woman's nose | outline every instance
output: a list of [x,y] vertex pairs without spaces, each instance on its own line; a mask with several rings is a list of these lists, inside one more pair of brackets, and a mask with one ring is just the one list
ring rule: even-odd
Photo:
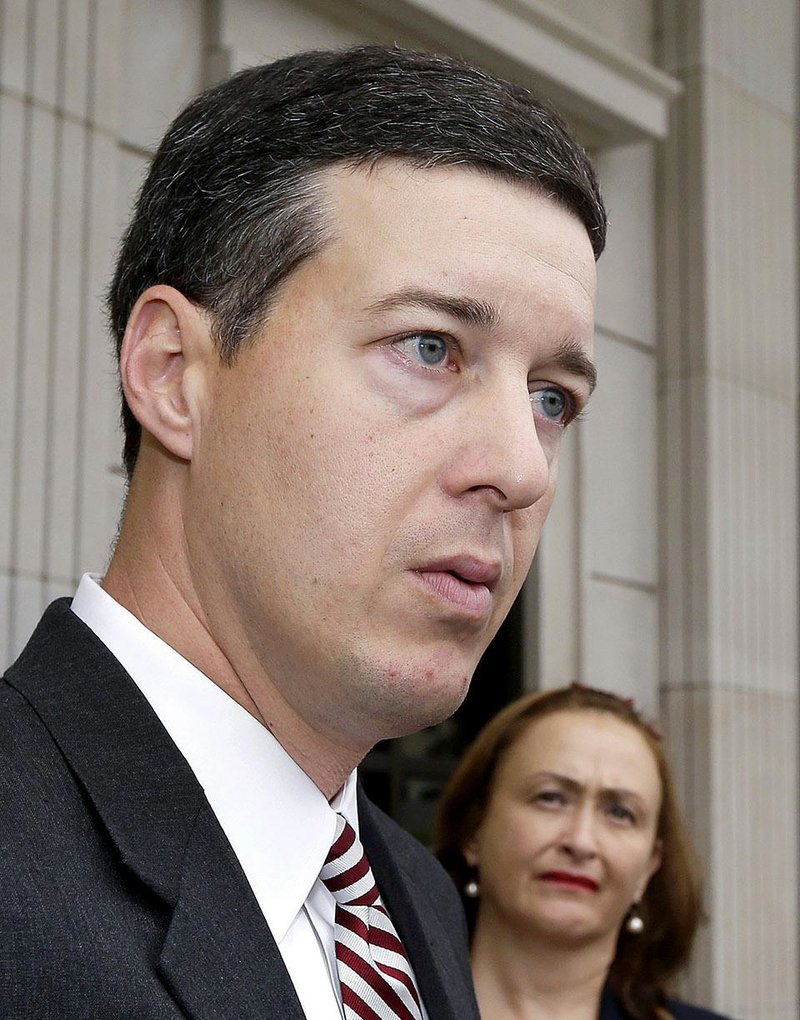
[[593,857],[597,850],[595,817],[589,806],[577,809],[566,819],[561,841],[563,849],[574,859],[583,860]]

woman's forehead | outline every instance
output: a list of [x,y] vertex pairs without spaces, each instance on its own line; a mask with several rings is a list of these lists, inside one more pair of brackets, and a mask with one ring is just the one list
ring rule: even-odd
[[513,772],[516,776],[531,775],[537,772],[557,772],[578,783],[599,782],[608,785],[630,788],[635,780],[637,786],[660,797],[661,785],[658,763],[644,736],[636,727],[612,714],[601,710],[580,708],[559,710],[531,719],[512,741],[499,763],[498,778]]

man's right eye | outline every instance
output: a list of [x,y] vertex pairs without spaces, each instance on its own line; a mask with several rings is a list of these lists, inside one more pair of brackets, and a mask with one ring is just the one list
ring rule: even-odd
[[451,368],[450,346],[447,341],[441,334],[430,332],[417,332],[394,341],[393,346],[405,355],[427,368],[436,369]]

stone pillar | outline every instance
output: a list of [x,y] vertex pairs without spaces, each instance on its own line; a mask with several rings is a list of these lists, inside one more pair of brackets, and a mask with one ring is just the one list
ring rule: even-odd
[[0,230],[3,240],[0,298],[3,310],[2,363],[0,370],[0,662],[4,665],[17,653],[50,598],[74,590],[75,577],[85,568],[103,569],[113,535],[121,489],[115,386],[102,305],[116,229],[116,123],[121,0],[61,0],[57,3],[7,0],[0,5]]
[[665,5],[664,64],[685,86],[661,165],[663,342],[660,379],[661,503],[667,514],[661,553],[664,594],[662,618],[662,706],[687,808],[705,865],[710,924],[702,936],[685,992],[735,1017],[792,1020],[798,1016],[797,894],[798,834],[798,492],[797,476],[798,306],[796,182],[798,8],[795,0],[681,0]]

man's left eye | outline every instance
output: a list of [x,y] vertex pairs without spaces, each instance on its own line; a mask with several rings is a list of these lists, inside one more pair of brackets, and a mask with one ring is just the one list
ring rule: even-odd
[[448,344],[444,337],[435,333],[419,332],[396,341],[395,346],[405,354],[427,367],[434,368],[444,368],[449,366],[450,352]]
[[535,411],[543,416],[548,420],[557,424],[566,424],[568,420],[570,411],[570,405],[568,397],[561,388],[548,387],[531,392],[530,399]]

